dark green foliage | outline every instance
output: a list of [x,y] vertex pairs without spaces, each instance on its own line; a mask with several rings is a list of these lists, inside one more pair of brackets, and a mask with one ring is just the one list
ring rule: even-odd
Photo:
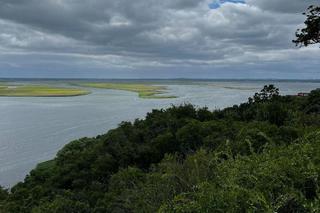
[[[279,89],[275,87],[275,86],[271,84],[272,85],[265,85],[261,92],[255,94],[253,98],[254,101],[256,102],[260,102],[267,101],[273,98],[275,98],[279,96]],[[249,99],[249,102],[251,102],[252,99]]]
[[313,91],[309,94],[307,103],[306,104],[305,110],[307,114],[319,114],[320,112],[320,89],[318,89]]
[[[198,166],[195,164],[188,164],[188,160],[181,164],[174,161],[170,162],[177,167],[187,167],[198,172],[193,174],[193,179],[198,180],[193,182],[187,179],[191,172],[179,174],[179,169],[170,172],[178,175],[189,183],[195,184],[193,189],[186,190],[182,193],[176,194],[172,202],[164,202],[161,207],[162,212],[309,212],[312,210],[319,210],[319,206],[315,208],[313,206],[319,203],[318,195],[320,164],[320,138],[319,136],[309,143],[295,144],[287,147],[283,146],[279,147],[274,147],[264,153],[230,159],[222,162],[214,161],[217,158],[215,153],[200,154],[201,152],[189,157],[199,161],[206,162],[206,166]],[[211,171],[203,175],[202,171],[207,171]]]
[[307,46],[311,44],[313,44],[320,43],[320,7],[318,6],[310,6],[307,12],[302,14],[307,15],[307,18],[305,22],[306,27],[305,28],[297,31],[296,34],[297,39],[292,41],[298,45],[303,46],[301,45]]
[[26,178],[24,182],[13,187],[10,193],[0,188],[0,212],[10,213],[31,212],[35,213],[42,212],[92,212],[96,213],[113,212],[313,212],[320,211],[319,189],[320,158],[320,116],[317,108],[320,103],[320,90],[312,91],[309,97],[279,96],[279,91],[272,84],[264,88],[246,103],[224,109],[211,112],[206,108],[198,109],[189,104],[174,106],[165,110],[154,110],[143,120],[121,123],[119,127],[95,138],[85,138],[72,142],[59,151],[55,159],[38,165]]
[[90,213],[91,211],[89,206],[87,203],[75,200],[68,198],[71,194],[70,195],[62,196],[58,196],[52,201],[42,203],[31,211],[34,213],[44,213],[42,212],[51,213],[65,213],[63,212],[70,213]]
[[[0,209],[4,208],[4,204],[6,201],[8,197],[8,193],[7,190],[3,189],[0,185]],[[1,213],[1,209],[0,211]]]

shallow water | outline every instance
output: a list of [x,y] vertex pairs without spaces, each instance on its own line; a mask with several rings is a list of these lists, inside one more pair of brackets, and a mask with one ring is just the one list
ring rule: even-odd
[[320,83],[310,82],[281,82],[243,81],[229,82],[213,81],[189,82],[161,81],[154,84],[163,84],[167,85],[169,94],[180,96],[176,99],[142,99],[138,98],[136,93],[123,91],[96,89],[92,89],[92,94],[84,96],[72,97],[59,97],[55,98],[41,97],[42,98],[28,97],[19,98],[13,97],[0,97],[0,185],[9,187],[22,180],[29,171],[35,167],[37,163],[52,159],[58,151],[66,144],[71,141],[85,136],[90,137],[107,132],[108,130],[116,127],[122,121],[131,121],[137,118],[143,118],[145,114],[155,108],[163,108],[168,107],[173,104],[191,103],[200,107],[206,106],[212,109],[222,108],[243,102],[249,97],[262,88],[264,84],[273,83],[278,87],[283,94],[295,94],[299,92],[307,92],[313,89],[320,87]]

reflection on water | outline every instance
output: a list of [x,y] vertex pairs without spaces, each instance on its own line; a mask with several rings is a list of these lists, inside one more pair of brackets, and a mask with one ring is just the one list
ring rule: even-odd
[[[145,114],[155,108],[161,108],[168,107],[173,104],[191,103],[199,107],[206,106],[212,109],[221,108],[246,101],[249,96],[251,96],[269,82],[216,82],[212,81],[204,82],[188,82],[188,84],[169,81],[171,82],[160,82],[163,84],[168,84],[169,93],[180,97],[176,99],[139,99],[135,93],[122,91],[97,89],[93,89],[90,95],[77,97],[39,98],[26,97],[22,98],[6,97],[0,97],[0,185],[7,186],[11,186],[17,182],[23,180],[24,176],[38,163],[53,158],[58,150],[62,148],[65,144],[73,140],[86,136],[90,137],[107,132],[110,128],[115,128],[117,124],[124,120],[133,120],[136,118],[143,118]],[[279,87],[283,94],[295,94],[298,92],[307,92],[315,88],[320,87],[320,83],[294,82],[272,82]]]

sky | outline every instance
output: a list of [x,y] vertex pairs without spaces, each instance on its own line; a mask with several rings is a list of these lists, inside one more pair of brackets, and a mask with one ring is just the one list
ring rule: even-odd
[[298,48],[291,42],[295,37],[295,29],[303,27],[305,18],[302,14],[309,5],[320,5],[320,0],[155,0],[0,0],[0,77],[42,78],[186,78],[219,79],[224,78],[249,79],[320,79],[320,45]]

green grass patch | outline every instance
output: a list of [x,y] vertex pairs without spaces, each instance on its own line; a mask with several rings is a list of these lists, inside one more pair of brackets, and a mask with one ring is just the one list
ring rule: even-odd
[[73,88],[67,88],[55,87],[36,85],[0,85],[0,96],[13,97],[60,97],[75,96],[86,95],[90,93],[89,91],[81,89]]
[[163,99],[176,98],[176,96],[170,96],[162,95],[166,93],[166,89],[168,89],[164,86],[157,86],[145,84],[122,83],[81,83],[80,86],[96,88],[107,89],[122,90],[127,91],[134,92],[138,93],[139,97],[142,98]]

